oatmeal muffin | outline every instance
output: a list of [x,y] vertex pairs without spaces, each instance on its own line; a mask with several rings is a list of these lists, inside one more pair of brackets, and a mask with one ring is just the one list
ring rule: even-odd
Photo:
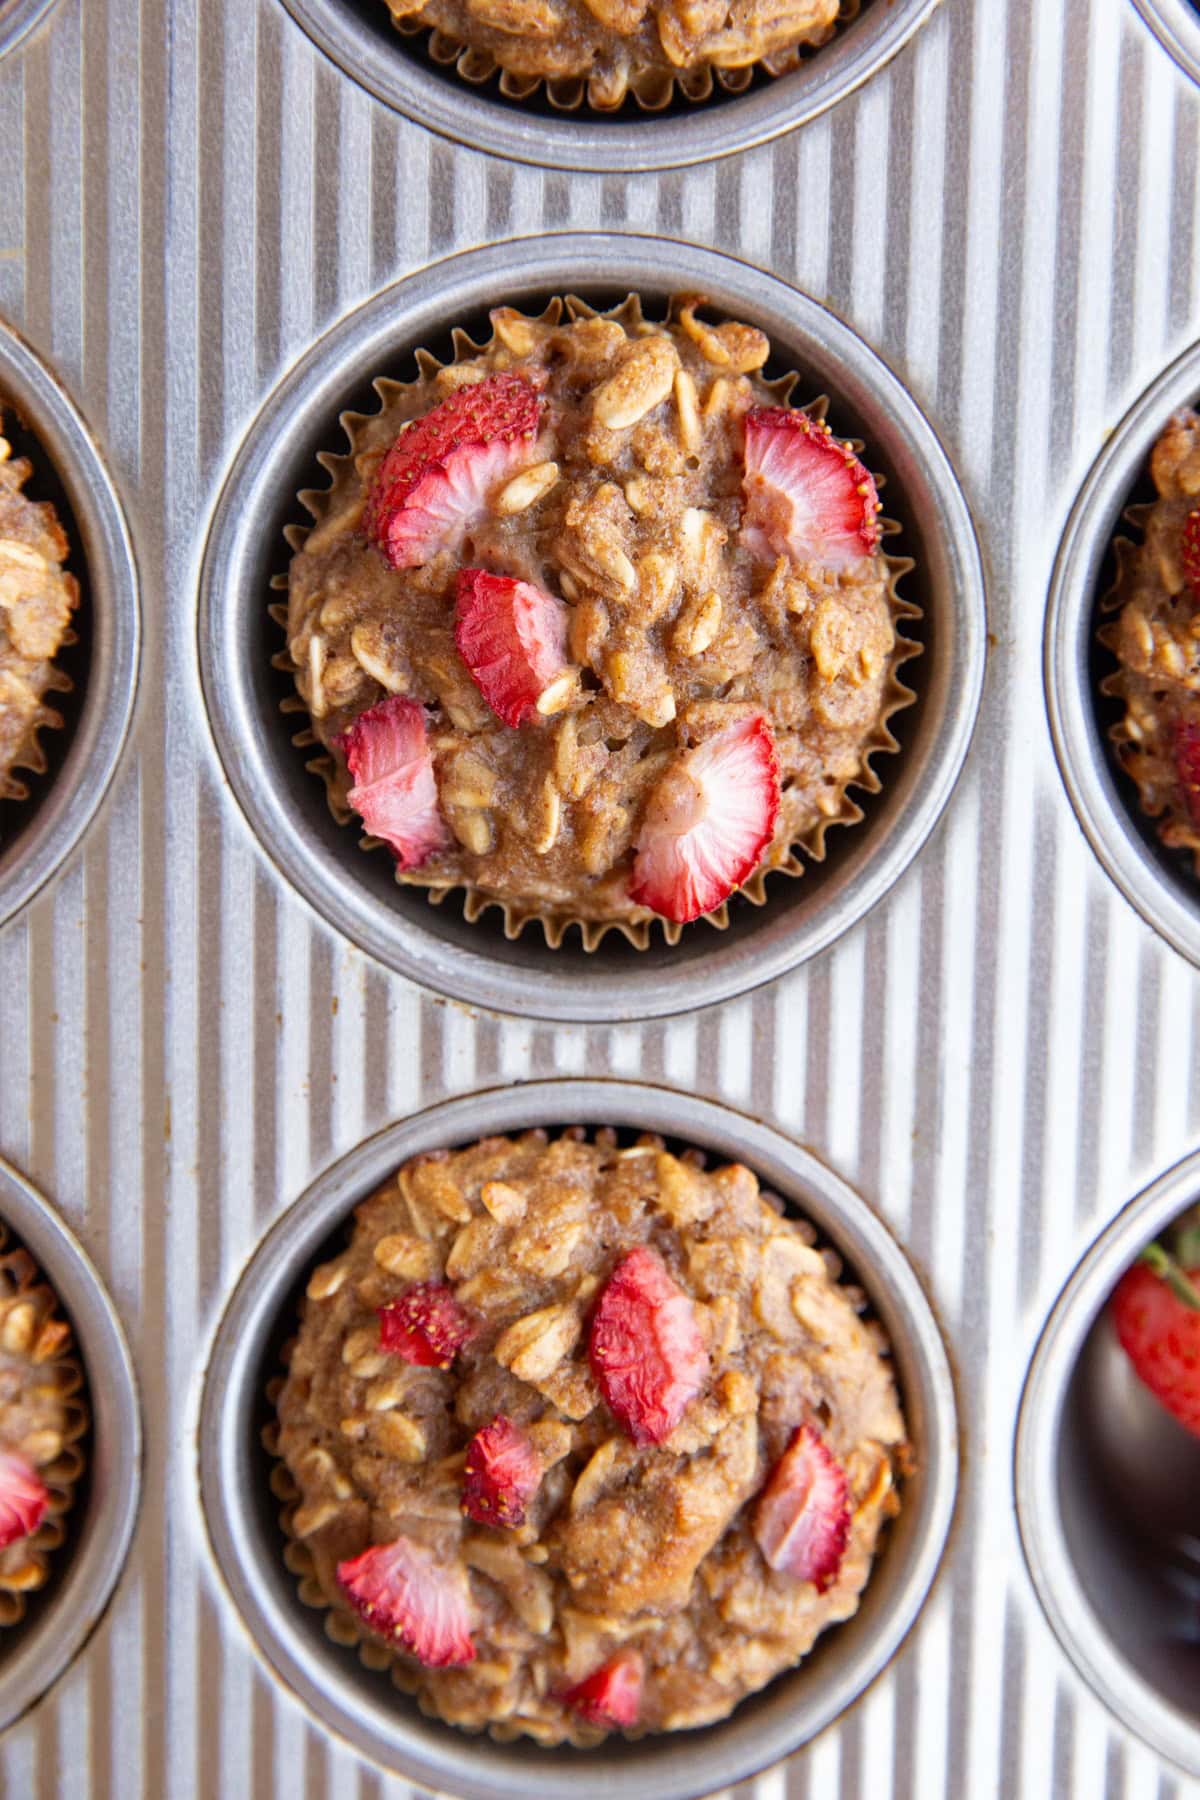
[[[70,1327],[58,1314],[58,1301],[23,1247],[0,1254],[0,1625],[13,1625],[24,1615],[27,1594],[42,1587],[49,1577],[51,1555],[64,1541],[64,1522],[85,1464],[80,1444],[88,1423],[81,1370],[73,1355]],[[0,1225],[0,1249],[7,1236]]]
[[328,1610],[327,1630],[449,1723],[506,1737],[589,1744],[608,1732],[679,1730],[717,1720],[808,1652],[821,1630],[855,1613],[906,1458],[905,1429],[882,1334],[805,1223],[786,1217],[744,1166],[707,1168],[698,1152],[675,1157],[651,1136],[621,1150],[613,1133],[572,1130],[552,1141],[540,1130],[412,1160],[358,1208],[349,1248],[313,1273],[267,1440],[302,1598]]
[[726,923],[725,902],[738,888],[760,903],[767,871],[802,872],[801,851],[819,859],[828,825],[862,817],[847,787],[878,788],[871,753],[896,748],[886,720],[911,697],[896,669],[913,650],[897,623],[914,612],[893,590],[902,563],[883,554],[876,484],[850,445],[832,436],[819,402],[803,410],[783,404],[793,380],[764,381],[768,339],[743,323],[707,324],[693,299],[676,302],[666,323],[647,323],[633,298],[607,316],[572,301],[533,320],[501,307],[482,351],[459,333],[456,361],[444,367],[422,352],[417,382],[378,381],[379,413],[343,416],[353,454],[326,460],[331,487],[301,494],[316,524],[292,535],[284,657],[310,719],[336,816],[358,814],[371,839],[391,847],[399,880],[433,890],[466,889],[468,917],[499,903],[511,936],[537,918],[553,944],[576,922],[589,948],[612,926],[643,946],[656,916],[672,941],[697,916]]
[[500,89],[510,98],[525,99],[544,83],[551,103],[568,110],[585,103],[599,111],[619,108],[629,95],[650,111],[668,105],[676,89],[693,102],[709,98],[716,80],[734,93],[745,87],[756,64],[775,76],[797,67],[803,55],[831,39],[837,24],[857,14],[858,0],[839,6],[839,0],[649,0],[380,0],[390,11],[393,23],[406,35],[431,29],[430,52],[439,63],[456,63],[462,78],[478,85],[500,69]]
[[1158,834],[1168,847],[1189,851],[1200,876],[1200,415],[1188,409],[1172,418],[1152,451],[1150,471],[1158,497],[1148,506],[1131,509],[1130,520],[1142,529],[1141,543],[1117,539],[1118,580],[1105,608],[1120,612],[1101,629],[1100,638],[1116,657],[1121,667],[1104,681],[1102,691],[1123,701],[1126,713],[1110,734],[1122,767],[1136,783],[1142,811],[1159,821]]
[[62,719],[47,702],[47,694],[68,692],[72,684],[53,663],[61,648],[71,641],[70,618],[79,598],[78,584],[63,566],[70,548],[52,505],[27,499],[22,490],[32,471],[27,459],[13,459],[9,442],[0,435],[0,799],[27,799],[28,790],[15,771],[43,772],[47,764],[37,738],[41,727],[61,727]]

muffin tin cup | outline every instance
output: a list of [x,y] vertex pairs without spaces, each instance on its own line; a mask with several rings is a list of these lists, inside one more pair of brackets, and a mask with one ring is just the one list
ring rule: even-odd
[[1053,573],[1045,630],[1045,682],[1051,730],[1062,776],[1082,829],[1110,877],[1143,918],[1181,954],[1200,966],[1200,884],[1182,870],[1175,873],[1165,851],[1154,847],[1153,824],[1139,813],[1135,789],[1116,772],[1099,713],[1093,658],[1103,568],[1114,537],[1123,530],[1123,510],[1147,465],[1152,447],[1174,410],[1193,402],[1200,391],[1200,343],[1182,354],[1135,403],[1107,442],[1088,475],[1068,520]]
[[[40,357],[12,327],[0,322],[0,404],[13,409],[33,434],[69,501],[74,518],[68,567],[82,578],[86,604],[74,627],[87,642],[79,714],[70,727],[69,745],[60,762],[57,755],[58,732],[43,732],[42,744],[56,764],[53,775],[33,777],[36,788],[30,800],[12,808],[17,830],[0,843],[0,925],[4,924],[49,881],[78,845],[109,788],[131,724],[140,655],[140,620],[136,566],[123,511],[103,456],[72,400]],[[27,491],[37,496],[41,466],[34,468]]]
[[136,1380],[122,1325],[93,1265],[75,1236],[17,1171],[0,1158],[0,1219],[33,1259],[60,1302],[60,1311],[72,1327],[76,1356],[84,1369],[90,1426],[83,1443],[85,1469],[74,1507],[66,1517],[67,1541],[51,1556],[47,1584],[34,1595],[24,1620],[0,1634],[0,1731],[10,1725],[58,1680],[99,1624],[124,1566],[136,1520],[141,1488],[141,1422]]
[[1190,0],[1132,0],[1143,19],[1163,47],[1179,67],[1194,81],[1200,83],[1200,15]]
[[[606,1800],[620,1782],[642,1800],[682,1800],[739,1781],[799,1747],[852,1703],[895,1653],[923,1603],[943,1550],[955,1501],[958,1468],[956,1410],[951,1374],[937,1325],[916,1277],[900,1249],[867,1205],[830,1170],[777,1131],[709,1101],[642,1084],[568,1078],[476,1093],[442,1104],[378,1133],[330,1167],[274,1226],[245,1269],[216,1332],[201,1403],[199,1455],[202,1499],[213,1550],[231,1595],[261,1652],[318,1719],[365,1755],[417,1782],[475,1800],[557,1800],[567,1790],[579,1800]],[[748,1164],[772,1190],[803,1212],[850,1266],[889,1336],[914,1452],[915,1470],[854,1618],[826,1634],[798,1671],[781,1677],[719,1725],[591,1750],[548,1750],[462,1733],[431,1718],[324,1635],[321,1613],[304,1607],[283,1558],[284,1541],[268,1482],[271,1461],[259,1443],[266,1383],[279,1367],[273,1356],[302,1278],[358,1202],[409,1156],[531,1126],[563,1127],[575,1124],[643,1129]]]
[[[210,722],[231,785],[267,854],[327,921],[391,968],[457,999],[546,1019],[615,1021],[663,1016],[730,998],[785,972],[829,945],[879,901],[915,856],[947,802],[969,744],[982,686],[985,634],[983,577],[970,514],[948,460],[927,420],[897,378],[853,332],[812,299],[752,266],[698,246],[629,234],[566,233],[488,246],[432,266],[374,297],[321,338],[268,400],[236,457],[216,506],[201,573],[199,655]],[[609,939],[589,954],[571,936],[555,951],[530,932],[508,941],[498,924],[467,923],[454,901],[432,908],[422,891],[397,885],[384,859],[363,857],[354,832],[332,822],[322,785],[290,742],[298,720],[279,713],[280,689],[269,664],[283,637],[267,618],[270,574],[279,564],[282,526],[298,488],[319,481],[318,449],[342,449],[336,418],[374,375],[403,368],[406,354],[502,302],[529,307],[554,291],[607,302],[632,290],[655,302],[677,292],[703,292],[722,311],[745,318],[769,333],[779,367],[799,369],[805,395],[829,392],[834,429],[866,439],[871,465],[889,475],[884,507],[905,525],[899,547],[917,560],[901,591],[924,609],[914,631],[925,651],[903,669],[918,701],[890,721],[903,747],[898,755],[876,757],[880,794],[855,793],[868,815],[857,826],[830,833],[825,862],[810,863],[801,881],[769,884],[765,907],[736,902],[731,927],[719,934],[703,921],[687,927],[679,944],[638,951]]]
[[638,113],[631,98],[617,117],[607,118],[585,107],[560,116],[475,90],[451,69],[441,73],[412,51],[390,23],[384,0],[283,0],[290,13],[307,34],[341,69],[383,102],[418,123],[471,148],[516,161],[586,173],[634,174],[708,161],[752,148],[815,118],[882,68],[904,45],[934,9],[939,0],[874,0],[795,71],[743,95],[696,103],[678,101],[668,114]]
[[55,4],[57,0],[0,0],[0,58],[15,49],[41,22]]
[[[1171,1703],[1122,1650],[1102,1620],[1092,1595],[1124,1609],[1123,1628],[1133,1623],[1148,1636],[1160,1627],[1152,1596],[1129,1573],[1126,1553],[1133,1549],[1125,1530],[1105,1520],[1112,1494],[1089,1469],[1075,1434],[1072,1382],[1089,1337],[1114,1287],[1142,1249],[1200,1196],[1200,1150],[1164,1174],[1127,1207],[1087,1253],[1052,1310],[1033,1357],[1020,1408],[1015,1455],[1015,1480],[1018,1521],[1026,1561],[1041,1604],[1064,1651],[1111,1712],[1162,1755],[1200,1779],[1200,1724]],[[1105,1567],[1100,1543],[1110,1533],[1116,1549]],[[1129,1620],[1130,1609],[1147,1613],[1146,1619]],[[1073,1545],[1085,1555],[1085,1576]]]

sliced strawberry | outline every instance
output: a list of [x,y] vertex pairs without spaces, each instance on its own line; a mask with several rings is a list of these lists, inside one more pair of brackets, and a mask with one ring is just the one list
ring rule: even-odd
[[644,1672],[643,1658],[636,1650],[625,1650],[561,1695],[562,1703],[589,1723],[606,1728],[627,1728],[636,1724],[640,1712]]
[[839,570],[874,552],[879,540],[878,514],[880,506],[873,478],[847,445],[835,438],[827,425],[798,410],[775,407],[751,409],[745,417],[743,537],[753,552],[763,556],[789,555],[798,560]]
[[527,462],[539,428],[541,401],[532,383],[514,374],[502,372],[459,388],[399,434],[381,463],[367,495],[362,529],[394,569],[414,567],[430,559],[440,548],[455,548],[465,530],[485,513],[490,493]]
[[337,742],[344,754],[355,785],[349,790],[348,803],[358,812],[367,831],[390,845],[401,868],[415,868],[452,842],[440,813],[432,758],[427,741],[425,710],[418,702],[393,694],[359,715]]
[[461,1348],[475,1336],[479,1327],[446,1284],[428,1282],[414,1286],[399,1298],[378,1309],[381,1348],[419,1366],[448,1368]]
[[848,1538],[851,1520],[848,1483],[842,1467],[812,1425],[800,1426],[783,1456],[775,1466],[758,1500],[751,1526],[764,1558],[772,1569],[812,1583],[821,1593],[836,1579]]
[[472,677],[493,712],[506,724],[515,728],[534,712],[542,692],[568,666],[567,645],[568,609],[562,601],[531,584],[474,568],[459,571],[454,639]]
[[657,1252],[640,1245],[619,1261],[600,1296],[592,1320],[588,1351],[592,1371],[606,1403],[636,1444],[659,1443],[669,1436],[708,1378],[709,1360],[690,1298],[675,1282]]
[[517,1424],[504,1415],[497,1415],[488,1426],[475,1433],[467,1448],[461,1510],[478,1523],[513,1530],[524,1523],[527,1505],[539,1488],[544,1470],[532,1440]]
[[1184,575],[1195,597],[1200,600],[1200,509],[1194,509],[1188,515],[1183,528],[1182,536],[1181,557]]
[[46,1512],[51,1496],[27,1460],[14,1453],[0,1451],[0,1550],[28,1536],[38,1528]]
[[1194,825],[1200,828],[1200,723],[1186,719],[1177,725],[1174,741],[1175,766],[1188,813]]
[[353,1608],[371,1631],[395,1641],[429,1667],[460,1666],[474,1661],[476,1653],[471,1634],[472,1612],[469,1588],[464,1571],[440,1564],[426,1546],[402,1536],[390,1543],[372,1546],[357,1557],[337,1564],[337,1579]]
[[1200,1436],[1200,1311],[1183,1294],[1200,1292],[1200,1267],[1191,1261],[1182,1271],[1183,1282],[1169,1280],[1141,1261],[1124,1274],[1112,1299],[1112,1315],[1117,1335],[1138,1376],[1164,1406],[1190,1431]]
[[765,717],[759,715],[737,722],[678,758],[651,794],[637,844],[629,891],[634,901],[673,921],[688,922],[714,909],[751,875],[772,839],[780,806],[780,779],[772,734]]

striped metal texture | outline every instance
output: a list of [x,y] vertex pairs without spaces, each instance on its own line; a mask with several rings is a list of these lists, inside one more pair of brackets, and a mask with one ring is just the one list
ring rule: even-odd
[[[0,935],[0,1149],[53,1198],[105,1273],[129,1331],[147,1405],[147,1495],[129,1568],[90,1647],[44,1702],[0,1741],[0,1793],[16,1796],[240,1795],[373,1800],[406,1792],[324,1736],[260,1666],[213,1574],[196,1501],[194,1430],[199,1377],[223,1297],[261,1231],[337,1151],[421,1102],[534,1072],[644,1073],[761,1113],[813,1147],[877,1205],[908,1246],[935,1299],[957,1359],[967,1440],[964,1495],[946,1564],[917,1630],[869,1695],[790,1765],[739,1790],[739,1800],[1006,1796],[1178,1800],[1184,1783],[1110,1719],[1075,1677],[1033,1601],[1013,1522],[1011,1455],[1015,1409],[1039,1323],[1083,1248],[1129,1196],[1200,1137],[1200,977],[1145,928],[1101,873],[1065,801],[1046,730],[1040,662],[1045,586],[1069,502],[1109,427],[1200,325],[1200,99],[1125,0],[950,0],[891,66],[817,123],[745,158],[652,177],[589,179],[508,166],[435,140],[368,99],[316,53],[277,0],[63,0],[0,69],[0,307],[52,361],[109,451],[131,520],[143,578],[146,648],[135,741],[99,822],[55,886]],[[206,516],[225,464],[267,390],[324,326],[379,285],[447,250],[543,226],[629,225],[715,243],[769,266],[845,315],[905,377],[958,462],[988,558],[993,643],[981,723],[966,773],[940,830],[887,902],[814,965],[750,999],[668,1024],[595,1030],[508,1021],[430,999],[333,938],[273,875],[222,785],[200,702],[194,643],[196,575]]]

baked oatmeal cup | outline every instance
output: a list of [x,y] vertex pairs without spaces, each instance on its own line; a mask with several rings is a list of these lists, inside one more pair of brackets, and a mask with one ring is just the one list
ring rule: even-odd
[[773,77],[790,72],[860,12],[860,0],[785,0],[785,4],[767,4],[765,0],[374,0],[387,8],[393,25],[406,36],[429,33],[428,50],[435,63],[454,66],[465,81],[477,86],[499,74],[499,92],[513,100],[526,100],[542,89],[553,108],[570,111],[585,105],[598,113],[613,113],[631,98],[642,110],[661,111],[676,97],[692,103],[710,100],[717,86],[734,95],[747,89],[756,68]]
[[9,440],[0,434],[0,800],[27,800],[30,791],[18,772],[44,773],[48,765],[37,734],[44,728],[61,728],[63,721],[47,697],[70,692],[73,683],[54,662],[63,648],[74,641],[70,618],[79,601],[78,583],[65,567],[70,547],[52,504],[29,499],[23,490],[33,470],[27,458],[14,458]]
[[822,1630],[855,1613],[909,1456],[884,1334],[805,1221],[787,1216],[742,1165],[709,1168],[698,1151],[674,1155],[653,1135],[620,1149],[615,1132],[571,1129],[552,1139],[540,1130],[414,1158],[357,1208],[348,1248],[313,1271],[265,1436],[300,1598],[326,1611],[326,1630],[446,1722],[501,1738],[587,1745],[618,1729],[638,1735],[710,1724],[805,1656]]
[[351,454],[321,458],[331,485],[299,496],[315,523],[293,531],[281,667],[291,673],[310,724],[333,812],[392,849],[398,881],[425,887],[434,901],[462,888],[467,919],[498,905],[509,937],[537,919],[552,946],[576,923],[589,950],[612,928],[644,948],[656,918],[670,943],[697,917],[723,927],[733,892],[761,905],[767,873],[802,874],[805,858],[822,859],[827,828],[863,817],[848,789],[879,790],[871,755],[898,748],[887,720],[913,697],[897,670],[917,649],[899,627],[919,612],[895,591],[910,562],[884,554],[877,485],[855,451],[824,424],[825,401],[787,405],[795,377],[765,380],[768,339],[747,324],[706,322],[696,299],[676,299],[665,322],[648,321],[635,296],[605,315],[572,298],[533,318],[499,307],[483,349],[458,331],[451,364],[419,351],[416,382],[375,381],[380,411],[342,416]]
[[1099,639],[1115,656],[1120,667],[1102,681],[1101,692],[1124,703],[1124,715],[1109,731],[1120,765],[1136,785],[1142,811],[1158,822],[1157,832],[1165,846],[1190,853],[1196,874],[1200,876],[1200,414],[1186,408],[1172,417],[1150,455],[1150,473],[1157,495],[1152,503],[1131,508],[1127,516],[1140,531],[1141,542],[1116,539],[1117,581],[1102,606],[1116,615],[1100,629]]
[[[58,1312],[58,1300],[25,1250],[19,1247],[0,1254],[0,1626],[12,1626],[24,1616],[28,1594],[44,1586],[50,1575],[52,1557],[65,1538],[64,1523],[85,1465],[80,1443],[89,1425],[81,1368],[74,1355],[70,1327]],[[0,1224],[0,1252],[8,1236]]]

